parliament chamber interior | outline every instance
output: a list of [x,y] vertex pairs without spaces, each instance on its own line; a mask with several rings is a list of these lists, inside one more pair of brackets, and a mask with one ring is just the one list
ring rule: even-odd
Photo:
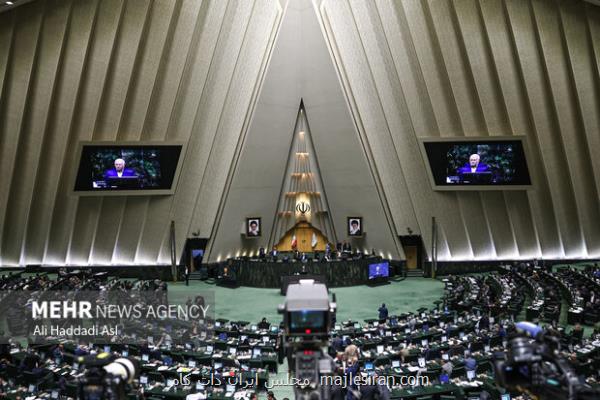
[[371,400],[600,400],[600,157],[600,0],[0,0],[0,399]]

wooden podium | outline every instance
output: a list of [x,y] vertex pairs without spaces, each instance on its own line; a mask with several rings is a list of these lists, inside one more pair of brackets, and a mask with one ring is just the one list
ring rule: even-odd
[[[328,243],[328,239],[323,235],[321,231],[314,227],[309,222],[299,222],[293,227],[287,231],[277,244],[278,251],[285,252],[294,250],[292,247],[293,236],[296,236],[297,244],[296,251],[308,253],[318,251],[325,251],[326,244]],[[316,247],[312,247],[313,232],[316,236],[317,242]]]

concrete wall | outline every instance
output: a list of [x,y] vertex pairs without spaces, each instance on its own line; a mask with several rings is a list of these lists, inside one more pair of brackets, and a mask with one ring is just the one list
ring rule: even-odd
[[[335,58],[362,137],[371,149],[398,232],[403,232],[406,226],[423,235],[429,249],[431,216],[437,217],[442,234],[440,240],[440,259],[450,260],[537,257],[600,257],[600,203],[598,199],[600,179],[600,160],[595,154],[600,148],[599,124],[600,108],[600,8],[581,1],[509,0],[338,1],[320,0],[315,3],[327,32],[328,42]],[[535,190],[443,193],[431,191],[417,142],[418,137],[487,136],[526,135],[532,150],[528,161]]]
[[[192,231],[206,237],[210,236],[223,192],[227,186],[247,119],[257,92],[283,11],[278,0],[38,0],[0,15],[0,265],[47,264],[152,264],[169,262],[169,221],[175,220],[179,249]],[[80,140],[182,140],[188,142],[187,152],[175,196],[135,197],[78,197],[71,195],[70,185],[78,163],[74,154]]]
[[[387,221],[383,204],[374,181],[357,131],[312,3],[306,0],[290,1],[284,17],[256,109],[224,209],[216,230],[209,256],[210,260],[254,252],[261,246],[267,247],[277,207],[301,98],[304,103],[306,114],[333,225],[338,240],[346,240],[346,216],[362,216],[366,233],[365,238],[352,240],[361,250],[374,248],[387,257],[400,258],[402,254],[396,243],[393,227]],[[245,217],[261,216],[263,224],[262,239],[245,239],[241,234]],[[281,238],[274,238],[275,243]]]
[[[37,0],[0,15],[0,264],[148,264],[169,262],[168,233],[170,220],[175,220],[179,250],[192,231],[213,239],[211,258],[258,244],[244,242],[240,236],[244,215],[261,215],[266,228],[274,216],[300,96],[304,101],[336,232],[341,236],[347,215],[363,215],[367,234],[365,245],[402,258],[394,236],[408,230],[422,234],[429,248],[431,216],[436,216],[440,225],[440,258],[449,260],[533,257],[600,257],[600,159],[595,155],[600,146],[600,8],[578,0],[322,0],[290,2],[291,25],[280,33],[281,44],[268,64],[285,6],[274,0]],[[183,140],[189,143],[176,195],[163,197],[74,197],[69,186],[77,165],[74,153],[80,140]],[[417,142],[418,137],[485,136],[527,135],[531,151],[529,162],[534,191],[440,193],[431,190]]]

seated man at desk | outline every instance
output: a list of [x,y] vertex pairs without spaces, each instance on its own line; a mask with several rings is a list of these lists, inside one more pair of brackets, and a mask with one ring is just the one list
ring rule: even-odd
[[269,321],[268,323],[266,318],[262,318],[261,322],[260,323],[259,322],[257,326],[259,330],[268,330],[270,326],[270,325]]

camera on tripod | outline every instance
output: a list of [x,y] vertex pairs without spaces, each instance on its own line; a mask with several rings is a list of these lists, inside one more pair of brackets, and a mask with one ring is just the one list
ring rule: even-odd
[[127,391],[126,386],[132,383],[139,371],[138,365],[135,361],[128,358],[117,358],[107,353],[99,353],[101,354],[79,357],[78,363],[85,365],[86,370],[85,375],[78,381],[78,399],[91,400],[116,400],[125,399]]
[[505,353],[499,354],[494,364],[497,382],[506,389],[522,392],[527,392],[536,397],[573,400],[596,399],[600,397],[600,393],[580,381],[576,373],[566,360],[558,355],[560,348],[560,341],[556,338],[544,335],[543,330],[536,325],[528,322],[520,322],[515,325],[522,335],[512,338],[508,343],[508,349]]
[[327,353],[326,349],[336,307],[335,302],[330,302],[327,288],[324,284],[316,283],[312,280],[300,280],[299,283],[289,285],[286,296],[285,303],[279,306],[279,313],[283,314],[284,326],[284,345],[288,353],[288,365],[294,372],[293,382],[296,399],[317,400],[330,398],[330,386],[324,383],[326,377],[334,374],[334,363]]

